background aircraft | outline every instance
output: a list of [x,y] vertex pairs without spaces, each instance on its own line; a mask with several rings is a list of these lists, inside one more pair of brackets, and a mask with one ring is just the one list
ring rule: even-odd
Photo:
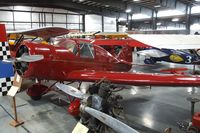
[[145,57],[144,63],[147,64],[154,64],[159,61],[163,61],[175,63],[184,64],[200,64],[200,58],[198,48],[199,50],[200,44],[199,46],[200,38],[200,37],[195,35],[129,35],[131,38],[145,44],[150,46],[152,48],[148,48],[138,51],[137,53],[141,55],[144,55]]

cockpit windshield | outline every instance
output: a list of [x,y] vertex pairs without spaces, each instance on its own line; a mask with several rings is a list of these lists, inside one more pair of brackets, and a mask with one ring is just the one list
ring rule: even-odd
[[73,54],[78,55],[78,48],[75,41],[71,40],[57,40],[55,41],[54,42],[54,46],[64,47],[68,52],[72,52]]
[[94,58],[94,48],[92,44],[84,42],[80,42],[80,57],[85,58]]

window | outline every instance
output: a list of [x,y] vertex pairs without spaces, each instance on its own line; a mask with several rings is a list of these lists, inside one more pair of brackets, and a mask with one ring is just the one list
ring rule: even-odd
[[80,57],[85,58],[94,58],[94,48],[92,44],[81,42],[80,45]]
[[59,40],[54,40],[53,42],[54,46],[64,47],[67,51],[68,52],[70,52],[74,54],[74,55],[78,55],[78,48],[75,42],[76,41],[63,39],[57,39]]

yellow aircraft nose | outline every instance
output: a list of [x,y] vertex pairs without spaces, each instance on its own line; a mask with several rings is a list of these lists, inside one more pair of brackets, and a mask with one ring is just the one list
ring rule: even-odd
[[173,55],[169,55],[171,56],[169,57],[172,62],[180,62],[185,60],[180,56],[175,54],[171,54]]

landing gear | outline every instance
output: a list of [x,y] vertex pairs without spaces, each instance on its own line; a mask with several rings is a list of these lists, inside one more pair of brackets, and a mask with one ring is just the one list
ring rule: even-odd
[[35,100],[39,100],[43,97],[41,96],[45,94],[49,91],[49,87],[39,84],[35,84],[33,85],[27,89],[26,94],[27,92],[27,96],[28,94],[31,98],[31,99]]

